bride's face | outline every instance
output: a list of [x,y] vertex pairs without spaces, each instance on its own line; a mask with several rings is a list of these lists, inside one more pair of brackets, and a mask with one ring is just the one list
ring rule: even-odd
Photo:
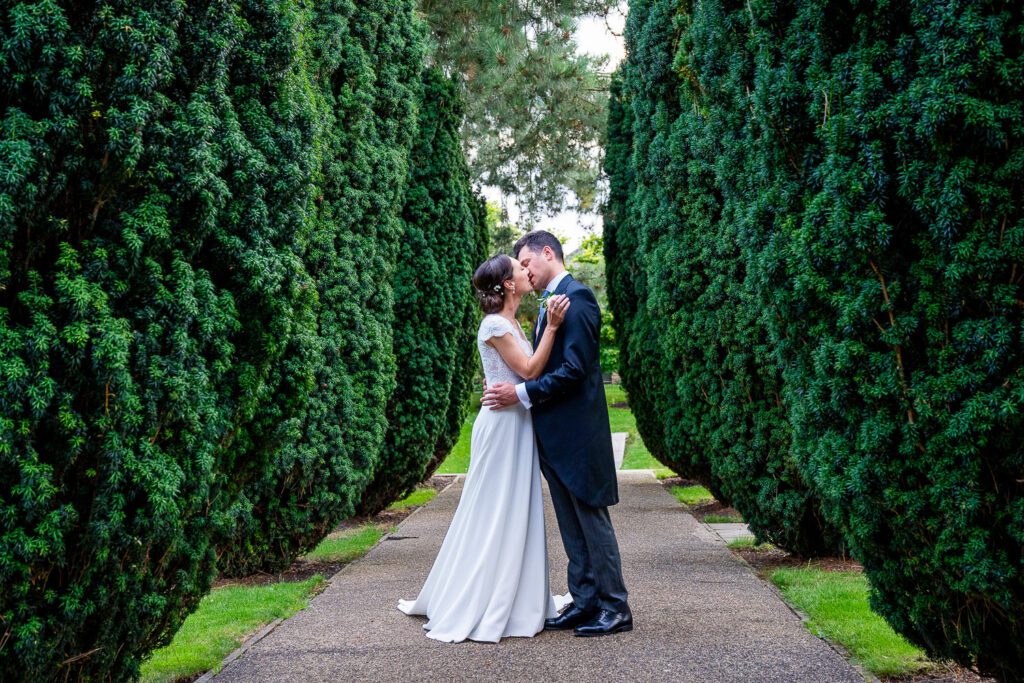
[[517,294],[524,294],[532,290],[532,286],[530,282],[530,275],[528,269],[521,264],[517,259],[512,258],[513,275],[512,279],[515,284],[515,290]]

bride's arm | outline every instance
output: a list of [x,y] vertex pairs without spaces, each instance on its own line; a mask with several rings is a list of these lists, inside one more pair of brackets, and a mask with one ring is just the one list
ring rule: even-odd
[[534,379],[539,377],[550,356],[557,330],[564,320],[565,314],[571,304],[568,298],[563,295],[552,296],[547,304],[546,323],[543,335],[532,357],[526,355],[511,334],[507,334],[500,337],[493,337],[487,342],[493,346],[512,370],[525,379]]

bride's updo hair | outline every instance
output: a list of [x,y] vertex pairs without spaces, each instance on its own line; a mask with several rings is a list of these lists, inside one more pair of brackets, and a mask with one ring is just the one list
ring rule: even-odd
[[487,314],[500,312],[504,305],[505,289],[503,284],[506,280],[513,279],[514,274],[512,261],[510,257],[504,254],[498,254],[483,262],[476,270],[473,276],[473,283],[483,312]]

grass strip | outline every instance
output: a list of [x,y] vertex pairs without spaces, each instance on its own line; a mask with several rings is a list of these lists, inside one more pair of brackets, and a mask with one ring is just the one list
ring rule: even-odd
[[756,551],[765,551],[775,549],[775,546],[770,543],[764,543],[758,544],[753,536],[747,537],[739,537],[732,540],[727,543],[727,547],[731,549],[750,549]]
[[168,646],[156,650],[142,666],[141,679],[144,683],[166,683],[218,668],[223,659],[241,644],[245,638],[276,618],[287,618],[307,605],[310,597],[324,582],[323,577],[316,575],[304,581],[292,583],[283,582],[258,586],[232,586],[215,589],[201,600],[198,609],[186,619]]
[[710,492],[705,487],[697,485],[698,486],[672,486],[672,492],[680,502],[686,505],[691,506],[709,502],[713,502],[714,498]]
[[431,500],[437,495],[437,491],[433,487],[427,486],[415,490],[405,498],[391,504],[388,509],[395,510],[402,510],[414,506],[419,506],[425,504]]
[[350,562],[362,556],[377,543],[387,530],[381,526],[370,524],[366,525],[337,534],[330,535],[303,557],[306,561],[315,562]]
[[702,521],[708,524],[729,523],[743,523],[743,519],[739,516],[727,515],[709,514],[704,516]]
[[437,474],[458,474],[468,472],[470,457],[470,449],[472,429],[477,413],[472,411],[462,426],[459,439],[449,454],[436,471]]
[[771,573],[770,578],[791,604],[808,615],[810,621],[808,625],[812,632],[839,644],[848,651],[856,662],[878,677],[900,676],[923,672],[933,667],[922,650],[912,645],[890,627],[883,618],[871,611],[868,600],[869,585],[865,575],[856,571],[825,571],[813,568],[782,568]]
[[[215,589],[202,599],[196,611],[187,618],[169,645],[155,651],[142,667],[141,680],[145,683],[168,683],[218,668],[225,657],[238,647],[247,637],[277,618],[287,618],[307,605],[310,597],[326,582],[322,576],[316,575],[300,582],[280,582],[255,586],[228,586]],[[302,558],[311,562],[350,562],[364,555],[387,531],[386,527],[368,524],[330,536]],[[396,505],[419,505],[433,498],[436,493],[432,488],[418,490]]]

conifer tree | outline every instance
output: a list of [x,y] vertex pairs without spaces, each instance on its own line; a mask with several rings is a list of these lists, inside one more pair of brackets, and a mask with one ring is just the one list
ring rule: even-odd
[[966,0],[948,3],[918,2],[838,10],[815,3],[795,6],[773,77],[777,84],[758,101],[764,120],[800,137],[776,134],[773,155],[807,160],[799,209],[779,217],[780,238],[769,261],[788,275],[790,286],[765,292],[764,301],[778,300],[780,355],[786,358],[795,454],[871,579],[871,605],[898,631],[936,657],[953,658],[1001,680],[1020,681],[1024,665],[1024,504],[1020,366],[1022,361],[1024,208],[1020,201],[1024,171],[1024,9],[1018,4]]
[[435,69],[425,70],[416,137],[411,154],[408,188],[402,213],[403,232],[395,277],[394,344],[398,383],[387,405],[387,433],[373,481],[363,495],[359,507],[360,514],[373,514],[409,492],[436,468],[453,447],[465,418],[469,386],[477,365],[474,339],[480,315],[471,284],[472,274],[485,257],[487,230],[480,198],[472,190],[459,132],[464,110],[459,85]]
[[[131,678],[143,653],[166,641],[209,586],[215,567],[216,486],[224,461],[221,446],[254,404],[251,387],[281,355],[271,336],[286,333],[309,305],[302,293],[284,284],[304,277],[293,246],[302,233],[302,169],[270,169],[288,104],[266,85],[276,75],[287,93],[298,27],[283,5],[257,10],[202,3],[112,3],[84,11],[48,1],[6,6],[2,17],[3,166],[9,170],[0,187],[0,365],[3,369],[0,467],[3,476],[0,614],[4,628],[0,669],[5,680]],[[258,69],[239,66],[220,46],[232,44],[263,59]],[[268,173],[283,192],[271,197],[259,179]]]
[[288,392],[308,385],[302,410],[292,420],[276,423],[277,437],[267,466],[258,468],[240,484],[245,499],[238,505],[235,535],[223,546],[219,567],[228,576],[284,569],[300,554],[312,548],[344,518],[352,515],[378,464],[387,427],[386,405],[394,389],[396,367],[393,346],[394,301],[393,286],[403,229],[400,214],[409,172],[408,157],[416,127],[416,104],[420,97],[423,50],[421,36],[410,2],[333,0],[314,4],[306,72],[321,115],[311,232],[302,257],[315,284],[317,305],[310,349],[316,357],[310,374],[302,354],[285,369]]
[[619,7],[616,0],[552,0],[538,3],[521,0],[420,0],[419,7],[430,31],[432,63],[459,77],[468,107],[462,133],[474,181],[498,187],[505,193],[515,196],[529,221],[569,205],[593,211],[600,172],[601,147],[607,104],[607,78],[603,61],[580,52],[573,34],[581,16],[603,16]]
[[[624,379],[650,392],[648,410],[667,424],[652,426],[654,442],[688,453],[674,434],[703,435],[709,468],[756,531],[777,527],[784,545],[803,538],[793,522],[808,519],[838,531],[871,580],[871,605],[898,631],[936,657],[952,658],[1004,680],[1020,680],[1022,589],[1020,401],[1021,258],[1022,98],[1022,13],[1017,5],[976,0],[898,5],[652,0],[633,3],[628,32],[631,50],[610,120],[609,172],[612,182],[607,239],[612,301],[623,338]],[[657,385],[647,376],[660,370],[676,383]]]
[[351,509],[371,475],[384,433],[383,410],[393,382],[391,284],[400,232],[398,222],[423,52],[411,2],[280,2],[111,2],[89,7],[48,1],[4,5],[0,19],[2,118],[0,201],[0,572],[0,676],[5,680],[131,679],[143,655],[169,639],[209,586],[220,558],[227,567],[260,566],[251,553],[283,558],[308,546]]

